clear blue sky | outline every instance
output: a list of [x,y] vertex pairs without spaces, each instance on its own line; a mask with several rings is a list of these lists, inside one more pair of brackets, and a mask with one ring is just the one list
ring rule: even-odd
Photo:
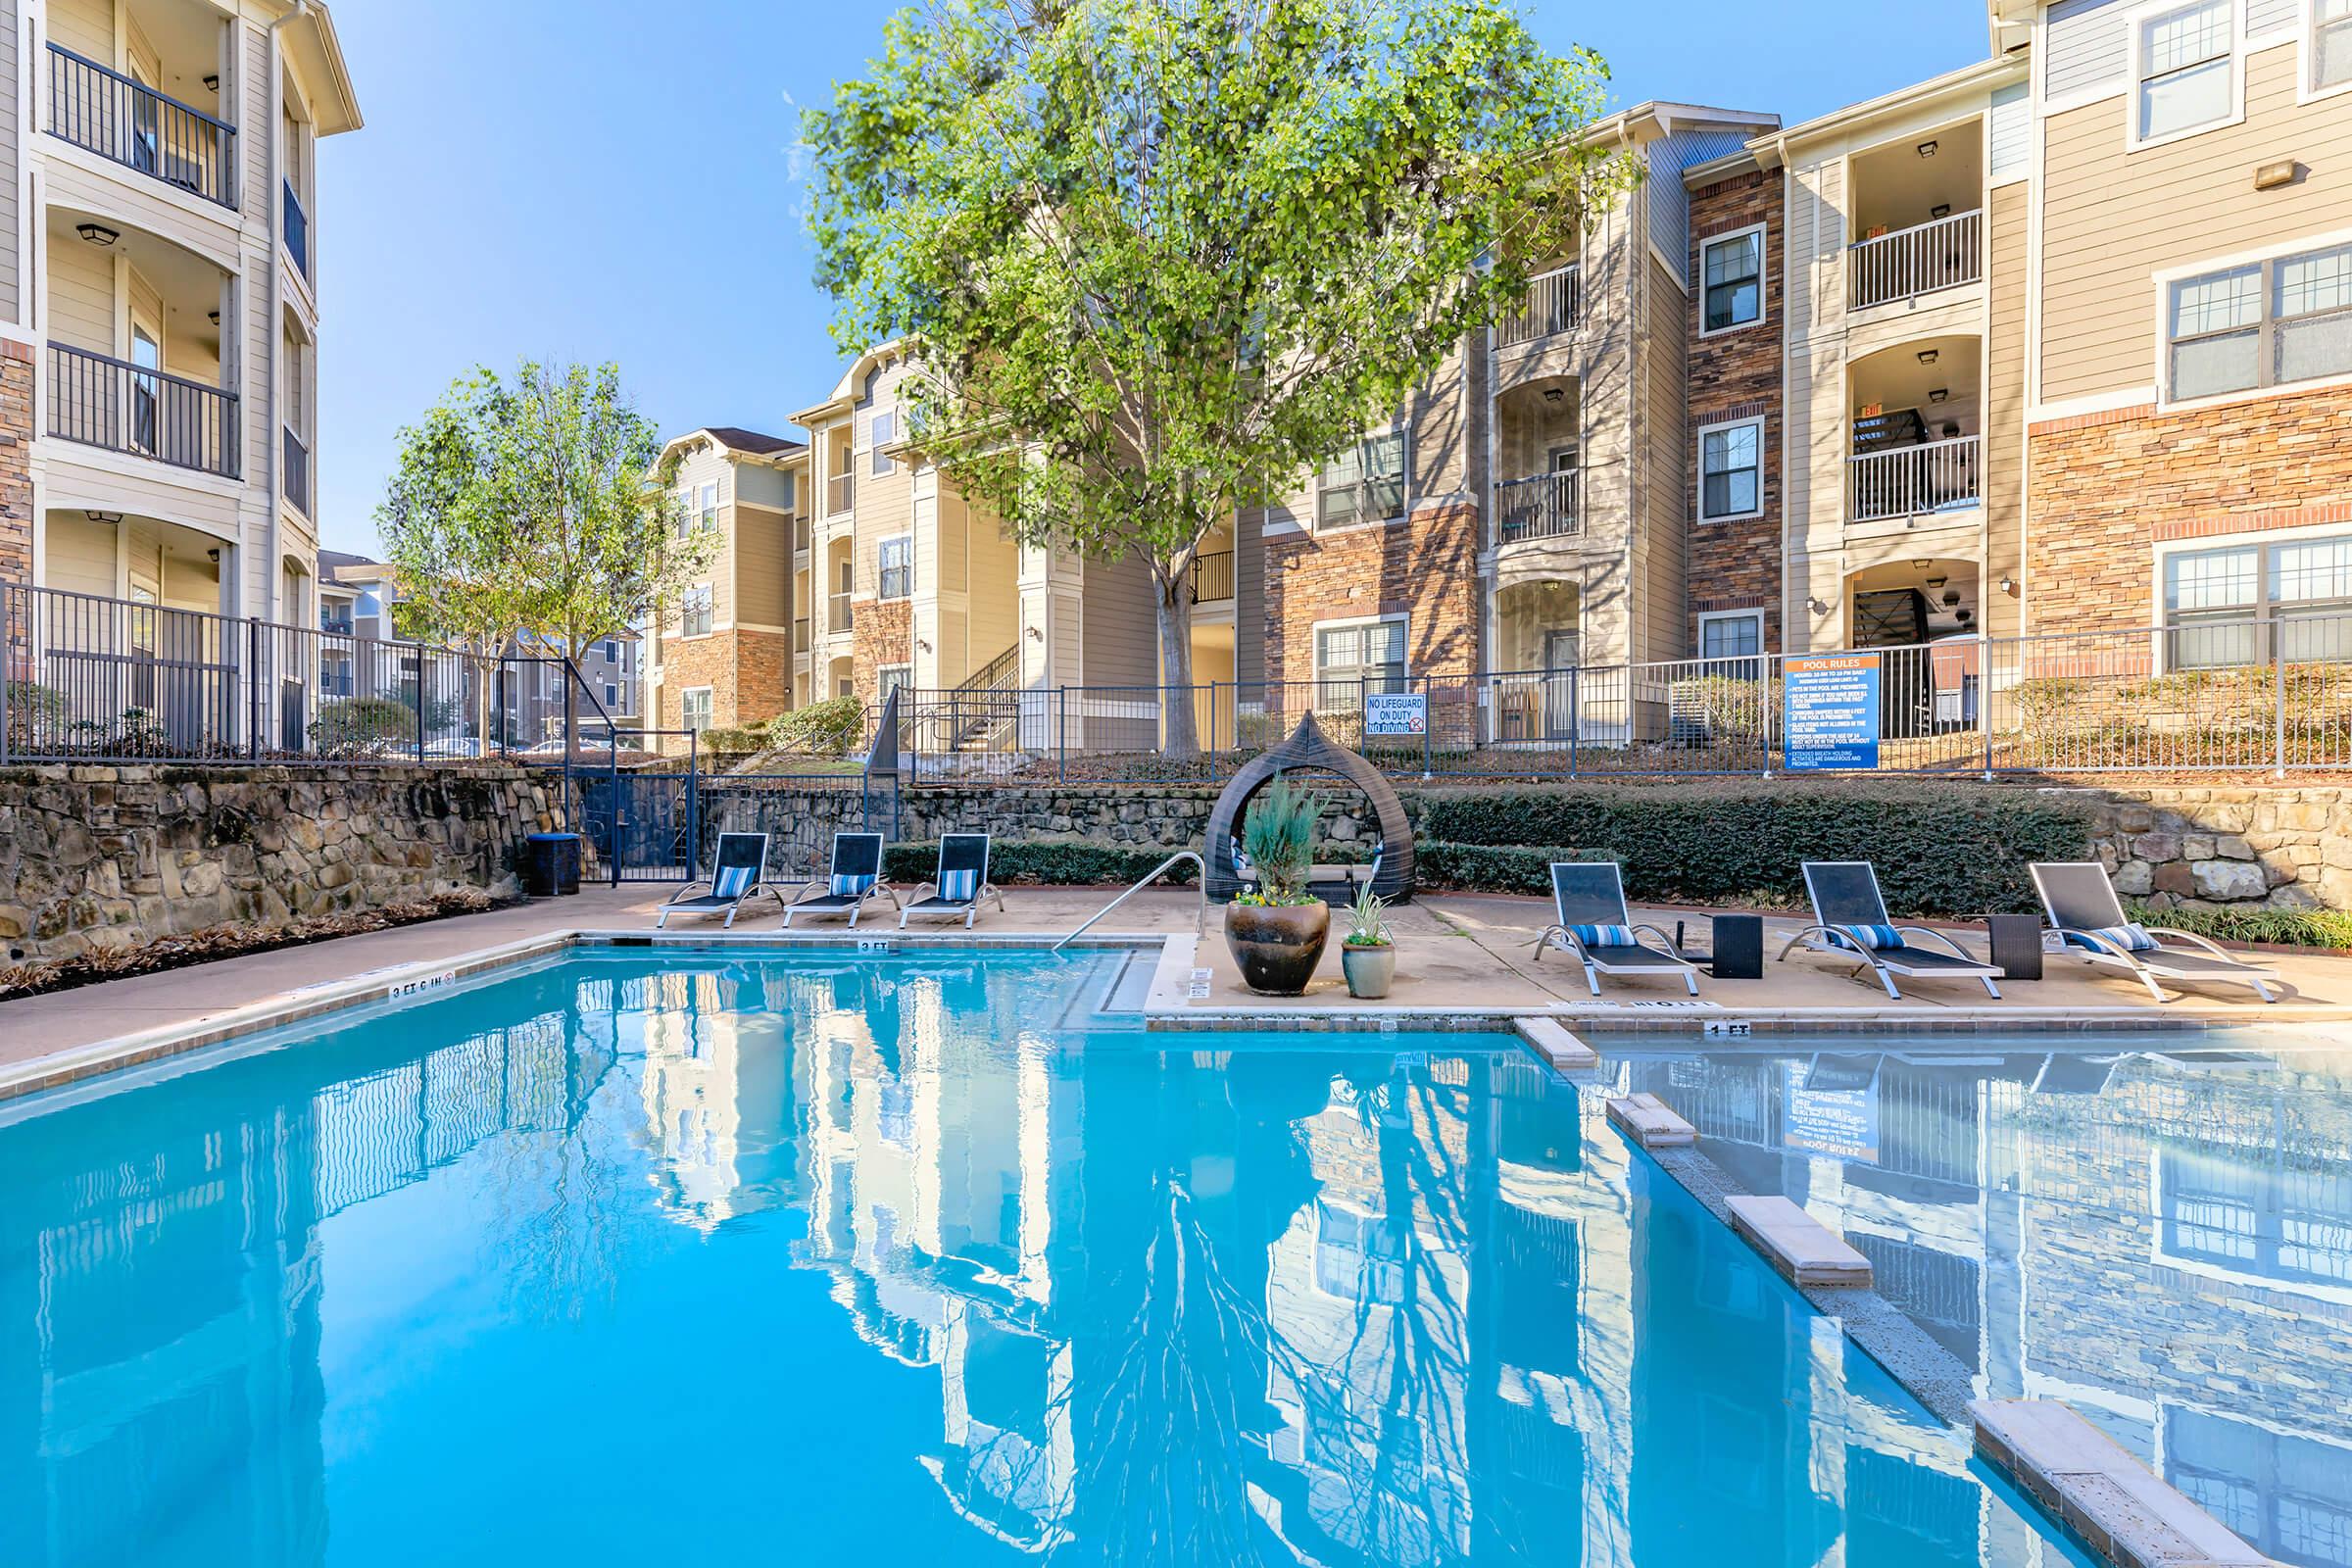
[[[796,106],[822,102],[871,56],[890,6],[859,0],[336,0],[333,10],[368,124],[321,145],[318,221],[322,274],[321,461],[323,537],[328,546],[367,552],[397,431],[470,365],[511,366],[519,356],[618,362],[639,404],[668,433],[719,423],[781,431],[790,414],[829,392],[841,363],[825,331],[829,303],[810,285]],[[1546,45],[1590,44],[1611,64],[1620,108],[1651,97],[1777,112],[1791,122],[1969,63],[1987,47],[1982,0],[1935,0],[1875,18],[1825,0],[1529,5],[1526,10]]]

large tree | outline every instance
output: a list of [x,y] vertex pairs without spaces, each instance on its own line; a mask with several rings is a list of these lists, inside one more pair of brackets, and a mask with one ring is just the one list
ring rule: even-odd
[[390,562],[398,570],[403,630],[494,656],[511,650],[526,634],[575,660],[588,644],[625,630],[677,595],[711,560],[715,536],[689,530],[669,491],[675,465],[662,466],[659,433],[624,396],[615,365],[550,367],[526,360],[507,379],[484,368],[461,378],[416,424],[401,431],[398,463],[375,519]]
[[[914,364],[914,439],[953,483],[996,512],[1021,541],[1148,562],[1156,587],[1161,677],[1171,688],[1191,685],[1191,564],[1205,533],[1396,411],[1474,328],[1521,299],[1528,265],[1570,249],[1579,224],[1629,172],[1584,134],[1604,101],[1606,68],[1589,50],[1551,57],[1494,0],[939,0],[887,24],[883,56],[804,127],[819,163],[810,214],[819,283],[836,295],[835,340],[852,352],[896,339]],[[1195,750],[1192,704],[1167,704],[1168,750]]]

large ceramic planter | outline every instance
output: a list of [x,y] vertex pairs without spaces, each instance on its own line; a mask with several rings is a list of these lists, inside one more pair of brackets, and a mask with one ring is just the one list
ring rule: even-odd
[[1228,906],[1225,917],[1227,944],[1246,985],[1254,992],[1277,996],[1298,996],[1304,992],[1318,964],[1329,935],[1330,907],[1319,900],[1304,905],[1264,906],[1236,904]]
[[1387,997],[1394,982],[1396,966],[1396,949],[1392,943],[1375,946],[1342,944],[1343,968],[1350,995],[1358,999],[1375,1000]]

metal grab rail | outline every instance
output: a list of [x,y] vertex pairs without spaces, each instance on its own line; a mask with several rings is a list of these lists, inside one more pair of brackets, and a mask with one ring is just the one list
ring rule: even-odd
[[1076,928],[1055,942],[1050,951],[1058,952],[1180,861],[1191,860],[1199,870],[1200,879],[1200,901],[1196,919],[1196,937],[1204,931],[1206,900],[1206,869],[1204,859],[1199,852],[1181,851],[1172,855]]

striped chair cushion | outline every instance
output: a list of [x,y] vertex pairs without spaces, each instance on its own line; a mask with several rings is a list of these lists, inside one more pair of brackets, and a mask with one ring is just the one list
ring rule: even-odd
[[966,867],[942,872],[939,879],[938,896],[945,902],[959,903],[972,901],[977,892],[979,873],[977,869]]
[[1570,928],[1578,940],[1588,948],[1631,947],[1637,944],[1632,927],[1620,925],[1594,925],[1579,924]]
[[862,897],[873,888],[877,880],[876,876],[837,873],[830,878],[830,892],[837,897]]
[[756,873],[752,866],[738,865],[721,868],[713,879],[712,892],[716,897],[732,899],[741,897],[751,888]]
[[2129,952],[2154,951],[2161,945],[2156,938],[2135,922],[2128,922],[2121,926],[2087,931],[2071,931],[2066,935],[2069,943],[2096,952],[2117,948]]
[[1898,949],[1905,945],[1900,934],[1892,925],[1850,924],[1831,927],[1831,939],[1835,945],[1862,951]]

